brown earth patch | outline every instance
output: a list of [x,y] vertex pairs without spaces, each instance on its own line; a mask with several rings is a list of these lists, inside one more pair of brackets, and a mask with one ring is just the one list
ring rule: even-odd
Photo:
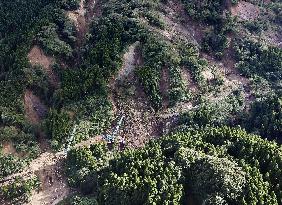
[[180,1],[176,0],[169,0],[166,6],[165,5],[166,11],[165,22],[170,28],[171,31],[176,37],[180,34],[186,38],[197,44],[201,43],[204,36],[204,27],[197,22],[196,22],[190,17],[188,15],[183,4]]
[[102,6],[100,1],[98,0],[89,0],[87,3],[87,9],[86,16],[87,22],[90,22],[93,18],[97,18],[101,16],[102,14]]
[[71,11],[67,12],[67,16],[73,21],[75,26],[76,26],[77,30],[77,45],[80,46],[81,46],[84,40],[85,35],[87,31],[87,25],[85,16],[86,14],[85,4],[85,0],[81,0],[78,9],[74,11]]
[[33,124],[39,124],[45,117],[47,113],[47,109],[46,105],[43,104],[39,97],[33,94],[31,90],[26,90],[24,94],[24,101],[25,115],[28,121],[32,123]]
[[[254,99],[251,89],[251,83],[249,79],[241,75],[239,71],[236,68],[234,59],[229,56],[225,56],[222,61],[217,61],[212,57],[206,54],[202,54],[202,58],[203,57],[208,60],[209,65],[215,66],[216,68],[216,76],[220,76],[223,78],[224,82],[219,91],[215,92],[216,96],[214,96],[214,93],[209,93],[209,97],[208,97],[210,100],[217,101],[229,95],[233,90],[238,89],[243,89],[246,107],[247,110],[250,106],[250,104]],[[205,71],[210,73],[212,72],[210,71]]]
[[[139,44],[139,42],[135,42],[135,43],[131,45],[125,53],[123,57],[123,64],[121,68],[118,72],[117,75],[110,80],[110,86],[111,90],[114,90],[116,85],[118,81],[122,81],[126,78],[127,78],[130,73],[132,73],[135,68],[136,65],[142,62],[140,60],[140,55],[138,56],[137,52]],[[109,101],[111,102],[113,109],[113,113],[116,114],[118,110],[117,109],[115,100],[114,92],[111,92],[109,95]]]
[[43,131],[43,130],[40,129],[38,132],[38,139],[40,150],[43,152],[50,151],[51,149],[50,142],[48,141],[48,137],[46,135]]
[[28,54],[28,59],[32,66],[38,65],[42,67],[46,73],[52,86],[53,86],[56,88],[58,87],[59,83],[59,81],[58,76],[56,76],[52,69],[52,65],[54,62],[53,58],[45,55],[43,51],[39,46],[36,45],[32,47],[32,48]]
[[244,1],[239,1],[235,6],[231,7],[231,14],[234,16],[238,16],[239,19],[244,20],[254,20],[259,17],[260,13],[260,10],[258,6],[248,2]]
[[111,98],[112,103],[116,110],[116,116],[125,116],[124,120],[119,132],[119,138],[124,139],[128,147],[139,147],[144,145],[148,140],[154,136],[160,136],[161,130],[155,111],[151,107],[150,103],[139,82],[135,74],[134,70],[137,67],[142,65],[143,60],[140,52],[137,48],[129,47],[128,51],[124,55],[124,61],[123,65],[116,78],[113,78],[110,84],[110,87],[112,91]]
[[4,142],[2,145],[2,154],[4,155],[8,155],[10,154],[18,156],[18,153],[17,153],[15,148],[12,142]]
[[271,45],[276,46],[280,48],[282,48],[282,32],[276,31],[273,29],[269,28],[268,30],[263,32],[262,38],[266,40],[265,41]]
[[41,169],[35,172],[35,174],[38,178],[40,182],[40,185],[39,190],[33,192],[32,194],[31,201],[27,204],[34,205],[54,205],[58,203],[64,199],[69,195],[70,195],[72,191],[68,185],[66,180],[62,172],[62,162],[58,162],[57,164],[49,166],[45,166]]
[[214,75],[211,70],[207,69],[208,70],[204,70],[202,73],[203,76],[205,80],[210,81],[214,79]]
[[58,202],[62,200],[70,194],[72,190],[68,186],[65,179],[62,174],[62,164],[65,156],[60,153],[56,153],[46,152],[41,154],[38,158],[33,160],[28,167],[25,168],[22,172],[14,174],[5,178],[1,185],[8,184],[12,181],[17,177],[21,177],[24,181],[34,177],[38,178],[40,182],[39,190],[32,191],[31,201],[26,204],[31,205],[54,205],[58,203]]
[[89,30],[89,25],[93,18],[95,18],[101,16],[102,12],[101,11],[101,5],[99,1],[95,0],[81,0],[78,9],[74,11],[69,11],[67,12],[67,16],[73,21],[75,26],[77,29],[77,46],[79,47],[84,44],[86,34]]
[[160,17],[163,21],[166,27],[162,28],[155,27],[149,24],[145,18],[139,18],[147,26],[149,30],[159,34],[169,41],[187,41],[192,43],[196,45],[200,45],[204,36],[204,27],[187,15],[184,6],[180,1],[176,0],[169,0],[167,3],[163,4],[161,10],[163,10],[163,13],[160,13]]
[[[9,176],[2,180],[0,185],[8,184],[12,181],[17,177],[21,177],[25,180],[33,177],[37,177],[40,181],[40,185],[39,190],[32,191],[31,201],[27,205],[54,205],[61,201],[74,192],[68,185],[66,179],[63,175],[63,166],[66,156],[64,152],[60,152],[54,153],[46,151],[37,158],[32,161],[22,172],[16,173]],[[89,139],[78,144],[73,147],[88,146],[103,140],[101,136],[97,136]]]
[[122,112],[125,116],[124,123],[120,131],[120,137],[126,140],[128,147],[139,147],[144,145],[147,141],[153,137],[157,137],[161,135],[161,131],[159,123],[157,119],[156,115],[147,99],[146,95],[140,87],[135,87],[136,89],[133,96],[129,98],[124,102],[119,101],[119,112]]
[[116,80],[119,81],[120,81],[126,78],[129,74],[133,72],[133,71],[136,66],[137,60],[137,55],[136,53],[138,49],[139,44],[141,44],[138,42],[136,42],[130,46],[129,47],[126,53],[124,54],[123,59],[123,64],[116,77]]

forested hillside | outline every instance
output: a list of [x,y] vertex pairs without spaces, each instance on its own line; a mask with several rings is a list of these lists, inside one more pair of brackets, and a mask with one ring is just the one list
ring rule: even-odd
[[130,204],[249,205],[264,204],[282,205],[282,77],[282,4],[281,0],[102,0],[0,0],[0,204],[58,204],[63,205]]

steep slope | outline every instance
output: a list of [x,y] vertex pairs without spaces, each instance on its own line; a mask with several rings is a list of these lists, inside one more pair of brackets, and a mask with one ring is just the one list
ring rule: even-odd
[[[248,204],[253,203],[282,204],[279,178],[280,172],[275,173],[271,171],[281,167],[280,154],[274,154],[269,147],[280,150],[281,146],[235,128],[239,125],[249,132],[259,134],[266,138],[280,142],[282,122],[281,86],[282,78],[282,54],[280,42],[281,20],[281,3],[275,0],[271,1],[170,0],[162,1],[139,0],[135,1],[119,0],[96,1],[92,0],[68,0],[50,1],[20,0],[17,6],[15,2],[0,3],[0,113],[0,182],[0,203],[25,204],[79,204],[85,202],[103,204],[132,204],[132,202],[164,204],[172,201],[176,204]],[[113,134],[119,120],[123,116],[123,120],[113,143],[106,141],[104,136]],[[229,189],[207,190],[208,183]],[[202,181],[206,170],[215,181]],[[219,180],[217,173],[227,178],[225,183]],[[263,151],[268,153],[269,157],[261,158]],[[227,179],[239,178],[238,184]],[[163,137],[174,132],[178,133],[170,137]],[[259,145],[252,143],[252,139],[258,140]],[[254,148],[260,148],[260,153],[255,152]],[[195,176],[186,177],[192,172]],[[82,198],[81,193],[88,195]],[[244,141],[242,135],[249,140]]]

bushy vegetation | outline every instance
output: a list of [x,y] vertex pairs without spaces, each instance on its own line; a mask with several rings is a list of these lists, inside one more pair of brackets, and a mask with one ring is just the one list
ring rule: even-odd
[[65,200],[64,200],[57,205],[98,205],[97,201],[95,199],[83,196],[74,196],[69,198]]
[[261,20],[258,20],[254,21],[248,21],[244,23],[244,26],[252,33],[254,33],[258,34],[262,32],[263,30],[267,30],[267,26],[266,22],[265,22]]
[[[8,142],[12,144],[23,160],[11,155],[5,156],[1,156],[0,165],[1,163],[1,176],[13,173],[19,171],[25,163],[21,161],[28,161],[37,156],[39,149],[36,135],[39,128],[30,124],[25,118],[23,102],[23,94],[26,88],[33,89],[40,95],[49,102],[52,92],[47,81],[46,75],[38,68],[32,68],[27,59],[28,52],[34,43],[40,44],[47,47],[51,45],[56,55],[63,51],[72,52],[69,43],[63,43],[63,31],[68,29],[66,21],[65,14],[63,9],[74,3],[74,1],[40,1],[34,0],[28,1],[24,0],[14,1],[5,1],[0,2],[0,97],[0,111],[1,143]],[[54,37],[47,42],[47,38]],[[39,39],[34,38],[38,34]],[[70,33],[69,37],[74,33]],[[62,35],[57,33],[62,32]]]
[[[109,98],[109,83],[122,67],[123,56],[129,46],[137,42],[136,54],[139,64],[135,70],[135,74],[155,111],[161,111],[167,94],[171,108],[180,102],[190,102],[194,107],[188,111],[173,113],[173,124],[168,136],[151,141],[142,148],[117,151],[116,147],[110,150],[105,144],[97,144],[86,147],[72,149],[67,155],[66,172],[70,186],[77,188],[81,193],[62,202],[61,204],[83,205],[112,204],[183,204],[194,200],[197,204],[223,204],[246,205],[266,204],[277,205],[282,204],[282,145],[261,138],[281,140],[282,130],[281,98],[282,66],[282,55],[281,48],[267,45],[247,38],[240,38],[241,33],[235,33],[238,38],[234,48],[236,52],[237,67],[245,77],[251,77],[256,90],[255,97],[261,97],[251,104],[248,114],[244,92],[249,92],[249,98],[253,94],[244,88],[223,96],[201,97],[209,92],[217,92],[225,81],[217,75],[211,84],[203,77],[203,72],[208,66],[208,62],[199,56],[201,50],[221,59],[229,45],[232,35],[228,36],[236,27],[236,20],[228,13],[226,1],[218,0],[182,0],[187,14],[197,23],[206,28],[201,48],[182,36],[170,39],[163,33],[170,31],[161,15],[168,6],[167,1],[151,0],[108,0],[97,3],[102,15],[94,19],[84,40],[77,44],[77,32],[74,24],[66,15],[66,10],[76,10],[79,6],[79,0],[28,0],[11,1],[5,0],[0,3],[0,142],[9,143],[16,150],[10,153],[0,153],[0,180],[13,173],[19,172],[35,157],[39,154],[38,135],[47,137],[55,150],[65,148],[93,136],[100,135],[111,126],[113,115],[112,103]],[[32,189],[37,188],[38,184],[35,179],[25,180],[18,178],[13,183],[0,186],[0,197],[15,204],[27,202]],[[33,125],[27,122],[23,102],[25,89],[31,90],[50,108],[46,117],[41,124]],[[54,74],[58,76],[58,86],[52,86],[46,70],[39,66],[31,66],[27,58],[28,52],[33,45],[39,46],[47,56],[52,56],[54,63],[52,67]],[[259,33],[268,28],[264,21],[259,20],[244,22],[244,26],[252,33]],[[195,95],[185,85],[181,69],[187,69],[198,88]],[[275,14],[273,21],[279,25],[281,20],[280,2],[272,1],[269,6]],[[168,90],[161,91],[162,73],[167,70]],[[238,124],[245,127],[248,132],[234,126]],[[238,0],[232,0],[232,5],[236,4]]]
[[275,15],[273,20],[279,25],[281,25],[282,23],[282,5],[281,1],[274,1],[272,2],[271,2],[269,7],[272,9]]
[[241,95],[239,91],[235,91],[218,102],[210,102],[206,99],[202,99],[195,109],[185,112],[180,115],[179,124],[185,127],[195,127],[200,128],[198,127],[215,126],[228,125],[232,126],[236,125],[241,117],[242,112],[244,109],[244,102]]
[[[121,16],[113,15],[109,15],[101,18],[92,24],[91,34],[84,48],[83,57],[83,63],[77,68],[65,70],[61,70],[59,74],[61,82],[61,88],[54,93],[54,102],[56,110],[53,111],[58,114],[54,115],[50,113],[49,118],[46,120],[47,130],[53,134],[51,136],[55,147],[59,148],[63,146],[68,139],[75,125],[77,125],[85,132],[85,136],[75,136],[75,143],[85,139],[91,134],[99,134],[111,123],[111,105],[107,97],[108,91],[106,86],[110,79],[118,70],[122,64],[122,55],[127,45],[131,42],[134,37],[136,31],[129,30],[128,24],[132,24],[131,30],[134,26],[130,20]],[[91,130],[91,133],[84,130]],[[69,116],[72,112],[72,117]],[[80,121],[85,123],[80,124]],[[86,128],[83,126],[87,124]]]
[[[57,25],[53,23],[53,24],[50,23],[49,25],[45,26],[43,26],[41,31],[37,34],[37,40],[39,44],[43,47],[46,52],[52,55],[61,55],[66,57],[70,57],[72,54],[72,50],[71,46],[64,41],[61,40],[58,35],[58,27]],[[69,33],[69,35],[74,35],[74,30],[71,28],[70,27],[70,31],[64,31],[66,34]],[[69,36],[65,36],[67,37],[64,39],[70,38]],[[74,36],[72,37],[75,38]]]
[[265,137],[267,137],[270,139],[275,139],[281,142],[282,140],[281,135],[282,137],[282,101],[281,97],[275,96],[270,96],[266,98],[265,98],[255,101],[251,108],[249,118],[246,119],[247,123],[247,125],[246,125],[250,131],[256,132]]
[[190,71],[193,79],[199,86],[204,92],[206,88],[206,83],[202,74],[202,72],[205,68],[207,65],[207,61],[204,59],[200,57],[200,53],[198,48],[194,45],[190,43],[182,43],[179,45],[181,60],[181,66],[183,66]]
[[257,75],[261,76],[274,83],[281,80],[282,56],[282,52],[281,48],[270,46],[264,45],[260,43],[249,40],[238,40],[236,47],[236,53],[238,61],[237,67],[244,75],[248,76]]
[[22,170],[24,168],[25,162],[19,158],[12,155],[2,155],[1,153],[0,158],[0,180],[5,177],[9,175],[15,173],[13,172],[18,172]]
[[61,4],[62,4],[62,7],[66,10],[75,10],[79,8],[79,2],[80,4],[79,0],[63,0]]
[[213,24],[215,24],[219,21],[221,20],[221,16],[223,11],[223,1],[221,0],[212,1],[208,0],[201,1],[201,2],[193,0],[183,0],[183,2],[187,11],[193,18]]
[[[230,46],[228,44],[227,34],[234,30],[235,23],[235,19],[228,13],[227,8],[225,1],[219,0],[214,1],[206,0],[202,1],[192,0],[182,0],[185,6],[187,13],[194,19],[206,23],[210,25],[210,29],[207,31],[203,40],[203,44],[202,46],[203,50],[212,54],[217,58],[220,59],[223,57],[225,49]],[[233,4],[237,4],[234,1]]]
[[40,188],[39,187],[39,183],[37,178],[32,178],[25,180],[21,178],[16,178],[13,182],[6,184],[8,185],[1,186],[0,191],[0,200],[1,203],[3,199],[12,204],[24,204],[28,202],[32,190]]
[[258,136],[248,134],[239,128],[231,128],[227,127],[217,128],[208,127],[201,129],[191,129],[179,131],[172,135],[149,143],[143,148],[135,150],[129,150],[119,153],[110,153],[104,144],[93,145],[89,148],[82,148],[73,150],[68,154],[67,171],[69,181],[73,186],[78,187],[86,194],[92,194],[99,204],[129,204],[133,201],[137,204],[168,204],[172,202],[176,204],[181,204],[186,200],[185,196],[188,192],[200,203],[218,204],[215,201],[227,204],[280,204],[282,199],[281,186],[281,147],[275,143],[264,140]]

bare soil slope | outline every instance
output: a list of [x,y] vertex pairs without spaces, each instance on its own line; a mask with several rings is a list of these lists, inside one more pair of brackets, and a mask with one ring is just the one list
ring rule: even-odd
[[134,73],[134,69],[142,64],[142,58],[138,49],[138,42],[130,46],[127,51],[124,55],[124,61],[123,65],[118,74],[112,81],[110,85],[112,92],[112,99],[113,105],[116,109],[116,115],[118,116],[125,115],[124,123],[121,129],[119,134],[120,138],[125,139],[128,146],[133,147],[138,147],[143,146],[145,142],[153,136],[160,136],[160,131],[158,121],[155,113],[152,109],[148,100],[139,82]]
[[46,73],[52,86],[53,86],[56,88],[58,87],[59,81],[58,76],[56,76],[52,69],[52,65],[54,62],[53,58],[46,55],[45,55],[43,51],[39,46],[35,45],[36,46],[33,46],[28,55],[28,58],[32,66],[38,65],[42,67]]
[[257,19],[260,13],[259,7],[249,2],[243,1],[239,1],[237,5],[233,7],[231,7],[231,11],[232,15],[237,16],[242,20],[252,20]]
[[47,113],[47,109],[46,105],[44,105],[38,96],[34,95],[32,91],[30,90],[26,90],[24,94],[24,105],[26,118],[33,124],[39,124],[44,117],[45,117]]

